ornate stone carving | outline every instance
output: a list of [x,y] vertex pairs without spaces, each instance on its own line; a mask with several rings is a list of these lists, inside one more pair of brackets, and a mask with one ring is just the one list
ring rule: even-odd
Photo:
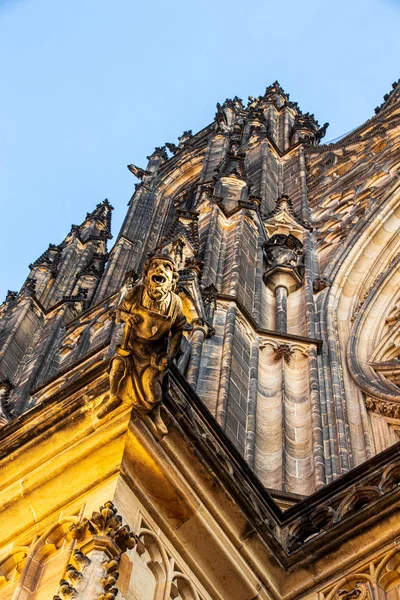
[[29,268],[32,269],[36,267],[48,268],[53,275],[53,276],[57,273],[58,265],[60,261],[62,250],[61,245],[49,244],[48,249],[33,263],[29,265]]
[[83,578],[82,574],[73,564],[69,564],[66,569],[66,578],[68,582],[72,585],[75,585],[79,583],[79,581]]
[[[266,229],[269,236],[273,235],[273,233],[286,233],[287,235],[293,231],[296,233],[295,237],[302,239],[301,235],[303,229],[311,229],[310,223],[308,221],[304,221],[294,210],[293,203],[287,194],[282,194],[276,201],[275,208],[267,214],[265,215],[266,221]],[[284,227],[286,225],[287,234],[285,231]]]
[[302,244],[292,235],[287,236],[283,234],[275,234],[265,243],[265,253],[268,265],[271,269],[277,266],[289,266],[298,269],[300,262]]
[[264,281],[273,291],[280,286],[285,287],[289,293],[297,289],[301,286],[303,274],[302,249],[303,245],[298,239],[291,234],[287,235],[278,233],[271,236],[264,246],[264,252],[268,267],[264,275]]
[[84,555],[79,549],[75,550],[73,556],[73,560],[80,572],[84,570],[90,563],[90,559]]
[[285,100],[289,100],[290,95],[285,93],[283,89],[280,85],[278,81],[278,80],[274,81],[271,85],[267,86],[265,91],[264,98],[266,100],[272,101],[274,100],[276,95],[281,95]]
[[181,299],[174,292],[178,278],[178,273],[173,259],[169,255],[159,254],[149,259],[144,268],[142,282],[136,285],[125,295],[116,311],[117,320],[125,323],[122,343],[116,347],[116,353],[111,362],[110,371],[110,397],[100,408],[96,416],[100,418],[124,402],[132,406],[136,414],[145,421],[158,440],[168,433],[160,413],[162,397],[162,382],[169,366],[178,353],[186,320],[183,313]]
[[351,590],[347,590],[343,589],[337,591],[334,597],[337,600],[371,600],[371,595],[369,587],[367,581],[359,581],[354,584],[354,586]]
[[7,293],[6,297],[5,302],[10,303],[16,301],[16,300],[18,296],[18,292],[16,291],[8,290]]
[[68,600],[76,597],[77,595],[77,591],[74,587],[70,585],[68,581],[64,580],[61,580],[60,583],[58,591],[58,595],[54,596],[52,600]]
[[159,147],[155,147],[155,149],[151,155],[147,156],[147,159],[150,160],[156,157],[160,158],[164,161],[168,160],[168,157],[165,146],[161,146]]
[[26,293],[29,295],[34,295],[36,292],[37,283],[37,279],[34,277],[30,277],[26,280],[25,287]]
[[1,319],[11,312],[13,308],[17,305],[18,297],[18,292],[13,291],[8,289],[5,300],[0,304],[0,319]]
[[390,402],[374,398],[367,397],[365,402],[367,409],[382,415],[388,417],[396,419],[400,419],[400,403]]
[[75,303],[76,302],[85,302],[87,298],[89,290],[87,288],[81,287],[79,286],[75,294],[66,296],[63,296],[63,301]]
[[197,262],[197,256],[199,248],[198,215],[197,211],[190,211],[178,208],[170,226],[161,240],[155,251],[162,254],[167,254],[174,259],[176,267],[181,270],[190,265]]
[[137,179],[142,180],[147,175],[151,175],[150,171],[140,168],[133,164],[130,164],[126,166],[129,170]]
[[306,113],[299,111],[296,117],[293,129],[293,141],[298,141],[310,144],[318,144],[323,137],[325,136],[329,123],[326,123],[320,127],[318,121],[315,119],[314,114]]
[[328,287],[330,287],[331,283],[332,283],[330,279],[324,276],[321,276],[314,279],[313,284],[313,291],[315,294],[320,292],[321,291],[322,291]]
[[100,507],[99,511],[93,511],[91,519],[84,519],[81,523],[71,525],[70,530],[72,537],[82,542],[87,536],[105,536],[111,539],[116,545],[120,553],[124,553],[128,549],[132,549],[136,544],[138,540],[137,536],[131,531],[128,525],[122,525],[122,518],[118,513],[113,503],[110,500]]
[[178,153],[185,149],[190,148],[191,144],[190,143],[191,138],[193,137],[192,130],[186,130],[179,138],[178,136],[179,143],[178,145],[171,143],[167,143],[165,144],[168,149],[174,156]]
[[229,114],[229,109],[236,114],[240,112],[244,108],[242,100],[236,96],[232,100],[227,98],[222,105],[218,102],[216,106],[217,110],[215,117],[216,125],[216,130],[220,130],[225,133],[229,128],[230,123]]
[[[287,539],[287,548],[289,553],[298,549],[315,537],[333,528],[344,520],[350,518],[357,518],[361,512],[377,501],[382,495],[398,490],[400,479],[400,465],[398,461],[388,466],[383,473],[372,473],[368,481],[364,481],[362,485],[355,486],[349,491],[348,489],[338,495],[328,504],[318,506],[314,511],[310,509],[308,513],[298,519],[289,527]],[[358,598],[357,595],[350,598]]]
[[224,110],[224,107],[219,103],[216,104],[217,111],[215,115],[216,127],[216,129],[226,130],[228,126],[228,122],[226,114]]
[[206,320],[202,318],[196,318],[198,319],[193,319],[190,325],[192,326],[193,330],[200,329],[202,329],[206,338],[211,337],[215,334],[215,331],[211,324]]
[[118,567],[119,569],[119,557],[116,557],[102,564],[105,572],[105,576],[101,578],[100,582],[104,590],[105,591],[98,595],[97,600],[112,600],[118,595],[118,590],[115,586],[119,576]]
[[[80,545],[80,549],[75,549],[72,558],[72,562],[67,566],[64,578],[60,582],[57,594],[52,600],[65,600],[77,597],[81,589],[91,580],[92,592],[97,600],[113,600],[118,593],[116,583],[119,576],[118,570],[119,568],[120,556],[128,550],[134,548],[140,540],[130,529],[128,525],[124,524],[113,503],[109,501],[100,507],[99,511],[94,511],[90,519],[85,518],[79,523],[74,523],[70,528],[70,534]],[[84,554],[93,551],[93,562]],[[91,565],[90,573],[87,575],[83,572]]]
[[294,353],[294,351],[290,345],[288,344],[280,344],[274,348],[275,360],[277,361],[283,358],[287,364],[289,364],[291,359],[291,357]]
[[315,138],[317,142],[320,142],[322,138],[326,135],[327,127],[328,129],[329,124],[327,121],[324,125],[319,128],[315,135]]
[[67,565],[64,578],[60,582],[57,593],[53,598],[53,600],[68,600],[77,597],[80,584],[84,579],[83,571],[92,562],[81,551],[76,549],[72,556],[71,562]]

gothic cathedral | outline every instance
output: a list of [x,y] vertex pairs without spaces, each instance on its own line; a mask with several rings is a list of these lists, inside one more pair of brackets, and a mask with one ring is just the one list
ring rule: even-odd
[[276,81],[259,97],[250,97],[247,106],[237,97],[218,105],[214,121],[198,133],[186,130],[176,141],[154,149],[145,167],[127,166],[138,181],[116,243],[110,248],[112,205],[104,200],[57,245],[52,244],[30,266],[30,274],[19,292],[9,291],[0,312],[0,600],[399,600],[400,584],[400,79],[366,123],[333,143],[323,144],[328,122],[321,126],[312,114],[302,112]]

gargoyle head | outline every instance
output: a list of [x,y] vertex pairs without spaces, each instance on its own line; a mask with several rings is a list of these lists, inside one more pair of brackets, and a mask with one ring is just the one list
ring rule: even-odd
[[157,254],[150,258],[146,263],[143,270],[143,283],[151,299],[157,302],[161,302],[165,300],[171,292],[175,291],[176,286],[179,276],[176,266],[173,259],[170,256],[162,254]]

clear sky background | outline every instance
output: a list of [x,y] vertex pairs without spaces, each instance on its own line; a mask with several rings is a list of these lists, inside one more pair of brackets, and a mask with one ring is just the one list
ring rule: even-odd
[[106,196],[115,208],[113,216],[113,234],[117,234],[136,180],[125,166],[132,162],[143,168],[154,147],[176,140],[186,128],[196,132],[214,119],[216,103],[237,95],[247,101],[248,95],[259,95],[276,79],[304,111],[313,112],[321,124],[329,120],[328,141],[360,125],[374,114],[374,109],[400,75],[400,0],[275,0],[170,0],[145,2],[134,0],[0,0],[0,198],[2,223],[0,241],[0,303],[8,289],[19,290],[28,272],[27,267],[52,243],[61,243],[73,223],[77,224]]

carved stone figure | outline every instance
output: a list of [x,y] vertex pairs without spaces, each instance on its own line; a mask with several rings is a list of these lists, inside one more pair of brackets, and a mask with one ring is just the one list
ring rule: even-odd
[[287,236],[283,234],[274,234],[265,245],[265,255],[270,268],[278,266],[289,266],[295,268],[299,267],[301,264],[302,250],[302,244],[292,235]]
[[279,233],[271,236],[264,245],[264,253],[267,264],[267,269],[263,277],[264,281],[269,288],[276,293],[278,288],[283,288],[286,290],[285,295],[294,291],[300,287],[302,282],[304,269],[302,252],[303,246],[301,242],[296,237],[291,234],[287,235]]
[[316,131],[315,137],[318,142],[324,137],[325,137],[327,129],[329,125],[329,123],[327,122],[322,126],[321,126],[317,132]]
[[216,127],[218,129],[226,130],[228,126],[228,122],[227,118],[226,113],[223,106],[219,103],[216,104],[217,111],[215,115]]
[[140,168],[133,164],[132,164],[127,165],[127,166],[131,173],[136,177],[141,180],[147,175],[151,175],[151,172],[147,170]]
[[110,398],[100,408],[96,416],[100,418],[124,402],[132,405],[136,414],[146,422],[156,437],[160,439],[168,432],[160,413],[160,408],[162,397],[162,381],[171,362],[176,356],[180,347],[183,329],[186,322],[180,298],[174,291],[179,276],[173,259],[169,255],[159,254],[152,257],[144,267],[142,281],[127,292],[117,310],[117,319],[125,323],[122,343],[116,347],[116,355],[111,359],[110,372]]
[[330,286],[332,282],[331,281],[330,279],[324,276],[320,276],[313,280],[313,291],[314,293],[318,293],[323,290]]

